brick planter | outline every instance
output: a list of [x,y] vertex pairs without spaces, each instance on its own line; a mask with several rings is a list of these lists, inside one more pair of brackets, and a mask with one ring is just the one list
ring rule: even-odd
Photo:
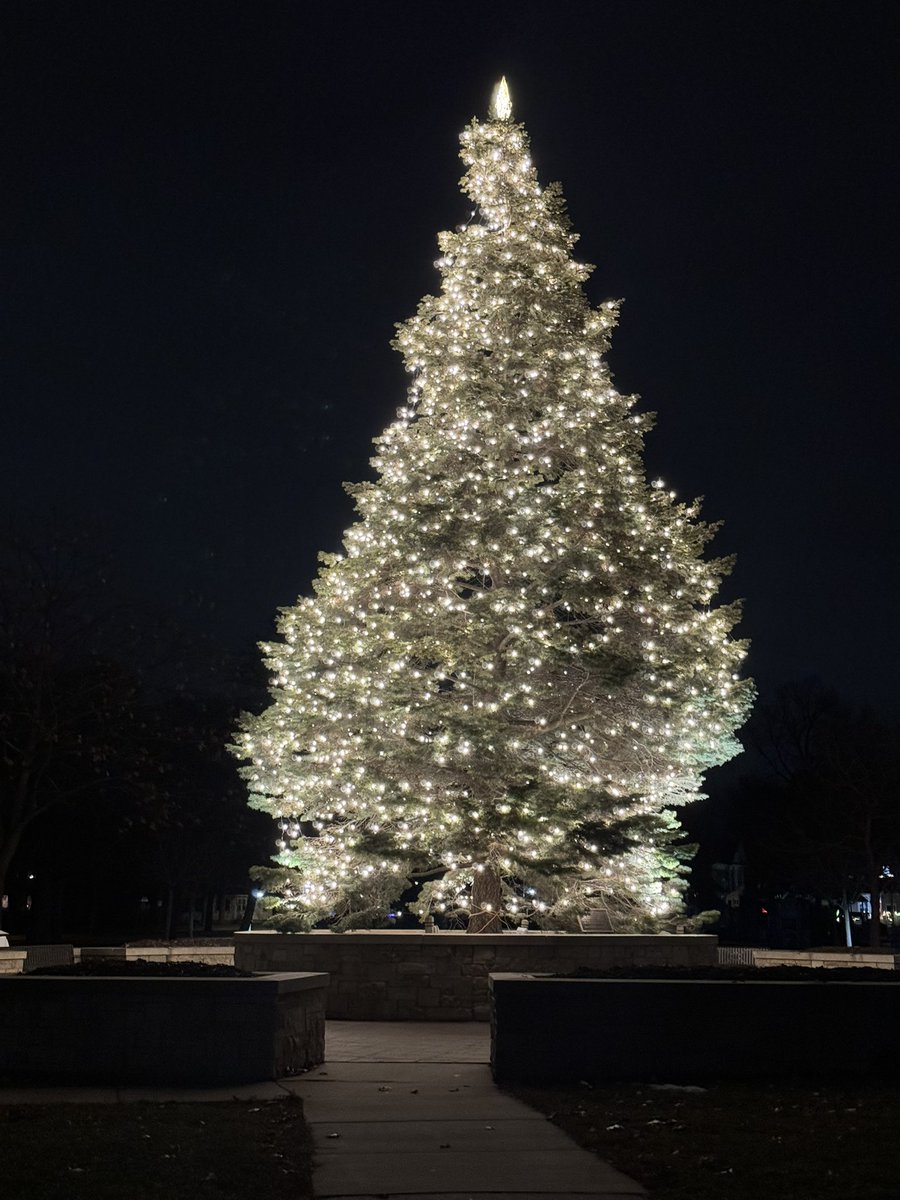
[[653,1081],[686,1084],[712,1080],[896,1078],[900,1063],[900,1029],[896,1021],[900,982],[765,982],[764,973],[759,981],[586,979],[550,979],[518,974],[492,974],[492,1071],[497,1082]]
[[327,1016],[337,1019],[380,1020],[488,1020],[490,1013],[488,974],[497,971],[567,972],[585,968],[679,965],[700,966],[714,965],[717,939],[710,935],[594,935],[547,933],[470,934],[443,932],[434,934],[387,930],[336,934],[327,931],[308,934],[242,933],[235,934],[235,963],[240,968],[257,971],[327,971],[331,977]]
[[254,1082],[298,1073],[323,1061],[325,999],[328,975],[284,973],[250,978],[24,976],[0,978],[0,1079],[6,1082],[215,1085]]

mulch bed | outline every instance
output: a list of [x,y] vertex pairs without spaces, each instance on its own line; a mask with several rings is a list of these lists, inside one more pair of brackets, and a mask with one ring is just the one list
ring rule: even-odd
[[120,959],[97,959],[91,958],[80,963],[67,966],[53,966],[36,969],[28,974],[32,976],[155,977],[199,977],[242,978],[251,977],[254,973],[227,965],[195,962],[152,962],[144,960],[128,961]]
[[234,946],[234,937],[217,937],[213,936],[205,937],[201,936],[192,939],[182,938],[173,940],[151,939],[143,939],[127,942],[127,946],[131,948],[152,947],[170,947],[179,949],[186,947],[197,947],[201,946],[210,947]]
[[0,1105],[0,1192],[5,1200],[186,1200],[311,1200],[312,1147],[298,1098],[288,1097],[277,1101],[170,1103]]
[[895,1143],[890,1131],[900,1123],[900,1088],[722,1085],[706,1089],[663,1085],[583,1085],[571,1087],[519,1087],[510,1089],[518,1098],[541,1111],[587,1149],[644,1185],[654,1200],[876,1200],[899,1200]]
[[706,980],[744,982],[853,982],[860,981],[890,983],[900,981],[900,973],[869,967],[818,967],[782,966],[761,968],[752,966],[720,967],[680,967],[676,966],[654,967],[647,966],[610,968],[606,969],[580,968],[568,973],[554,975],[550,978],[594,979]]

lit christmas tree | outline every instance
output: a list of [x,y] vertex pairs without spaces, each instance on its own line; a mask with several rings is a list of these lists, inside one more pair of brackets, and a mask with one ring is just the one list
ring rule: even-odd
[[376,482],[349,487],[360,516],[345,536],[345,554],[325,555],[313,596],[280,613],[280,641],[263,646],[272,681],[272,704],[262,715],[245,717],[237,747],[255,806],[273,814],[282,827],[276,869],[267,871],[268,907],[273,923],[300,928],[324,919],[342,928],[380,920],[411,879],[426,880],[413,911],[468,919],[469,930],[497,929],[502,918],[565,928],[589,908],[606,907],[624,927],[650,927],[679,914],[685,856],[672,808],[698,797],[704,771],[739,752],[733,733],[747,716],[753,687],[737,675],[746,645],[729,637],[739,610],[710,606],[728,564],[702,558],[711,531],[659,481],[647,484],[640,454],[650,420],[614,389],[604,356],[617,315],[615,302],[592,310],[582,288],[592,268],[572,258],[573,237],[558,187],[540,187],[504,81],[496,90],[487,122],[473,121],[462,135],[463,189],[476,206],[466,226],[439,236],[441,286],[399,330],[396,343],[412,376],[406,405],[377,443]]

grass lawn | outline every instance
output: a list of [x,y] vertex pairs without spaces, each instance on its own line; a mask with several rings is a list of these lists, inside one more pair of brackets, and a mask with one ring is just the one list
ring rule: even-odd
[[311,1197],[311,1147],[299,1100],[287,1096],[284,1100],[247,1102],[0,1105],[0,1192],[5,1200],[299,1200]]
[[747,1085],[712,1086],[701,1092],[658,1090],[639,1084],[509,1088],[514,1095],[546,1114],[579,1143],[644,1185],[656,1200],[900,1200],[900,1162],[895,1131],[900,1127],[900,1087]]

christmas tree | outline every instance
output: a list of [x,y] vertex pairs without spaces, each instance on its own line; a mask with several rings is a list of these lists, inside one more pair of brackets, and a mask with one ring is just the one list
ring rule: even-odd
[[376,444],[375,481],[347,487],[359,512],[339,554],[323,555],[314,595],[280,612],[278,641],[262,646],[272,678],[270,708],[244,719],[237,746],[255,805],[280,821],[279,852],[266,880],[270,917],[291,928],[328,920],[338,928],[379,921],[412,879],[422,883],[413,911],[467,921],[469,930],[497,929],[502,919],[566,928],[589,908],[606,907],[627,927],[647,927],[678,914],[686,867],[673,808],[699,796],[704,771],[739,752],[733,733],[747,716],[753,688],[737,674],[746,646],[729,635],[740,613],[734,605],[711,606],[728,563],[703,558],[712,530],[658,481],[647,483],[642,462],[643,435],[651,421],[615,390],[604,357],[617,316],[616,302],[591,308],[582,287],[592,268],[577,261],[560,189],[539,186],[524,128],[512,120],[508,90],[500,83],[487,122],[473,121],[462,134],[463,190],[475,206],[467,224],[439,236],[441,286],[399,330],[396,344],[412,377],[406,404]]

